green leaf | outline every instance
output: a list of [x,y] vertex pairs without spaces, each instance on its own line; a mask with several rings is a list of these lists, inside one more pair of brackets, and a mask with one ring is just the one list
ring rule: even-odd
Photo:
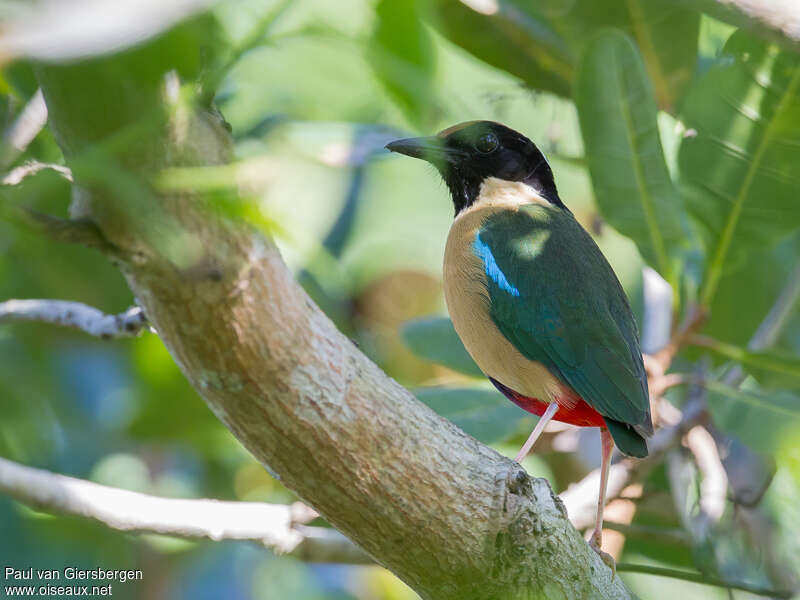
[[530,415],[515,405],[498,392],[493,390],[470,388],[448,388],[433,387],[429,388],[420,388],[414,391],[416,397],[442,416],[450,420],[466,432],[485,444],[502,442],[518,431],[522,420],[528,419]]
[[723,357],[738,362],[745,370],[751,374],[762,384],[773,384],[779,386],[800,388],[800,357],[789,353],[776,350],[770,350],[754,352],[732,344],[728,344],[714,339],[701,338],[701,345],[707,347]]
[[784,435],[788,435],[800,427],[800,395],[795,391],[769,391],[759,388],[749,379],[742,388],[738,389],[713,381],[706,382],[708,393],[707,403],[714,422],[721,429],[735,436],[756,451],[772,452],[781,442]]
[[518,77],[533,88],[550,91],[565,97],[569,97],[574,68],[574,59],[567,43],[540,17],[526,12],[527,8],[515,1],[500,3],[493,14],[483,14],[469,7],[465,3],[448,0],[435,0],[433,4],[436,12],[434,24],[443,35],[484,62]]
[[709,262],[701,295],[702,305],[711,306],[723,274],[753,251],[769,247],[800,226],[800,211],[797,207],[797,190],[800,180],[796,172],[800,159],[800,57],[737,31],[727,42],[722,56],[690,90],[685,101],[683,119],[692,134],[684,139],[680,149],[679,160],[683,179],[690,185],[686,200],[705,237]]
[[619,32],[608,30],[595,37],[586,47],[577,75],[575,95],[586,152],[598,207],[609,223],[621,233],[633,239],[644,259],[663,275],[667,281],[674,283],[673,256],[684,238],[680,215],[681,205],[666,164],[659,135],[656,106],[651,87],[638,52],[628,37]]
[[428,317],[407,322],[402,329],[402,335],[405,342],[416,355],[431,362],[437,363],[464,374],[476,377],[484,377],[483,373],[475,363],[467,351],[456,332],[450,319],[446,317]]
[[[744,348],[772,307],[778,296],[784,288],[800,255],[800,231],[774,246],[761,249],[754,249],[735,270],[732,269],[723,274],[711,306],[710,318],[703,328],[704,334]],[[796,328],[800,321],[800,311],[795,310],[783,330],[790,333],[793,322]]]
[[376,23],[367,51],[369,62],[384,87],[403,110],[410,121],[421,130],[431,126],[436,113],[436,103],[433,89],[434,49],[429,36],[420,18],[420,2],[416,0],[380,0],[376,8]]
[[654,90],[654,96],[659,107],[670,112],[681,97],[685,88],[694,72],[697,60],[697,43],[700,24],[700,12],[680,6],[672,0],[576,0],[568,11],[562,15],[556,13],[553,18],[554,28],[566,39],[571,40],[577,57],[585,50],[584,45],[603,29],[612,28],[621,30],[634,40],[642,58]]
[[518,0],[485,3],[482,12],[465,5],[473,3],[438,0],[434,3],[438,14],[437,27],[448,38],[482,60],[516,76],[535,89],[550,91],[563,96],[569,96],[571,84],[575,77],[576,65],[586,43],[600,30],[610,28],[622,30],[636,41],[655,89],[655,96],[661,109],[672,110],[693,74],[697,60],[697,44],[700,20],[700,12],[678,6],[671,0],[547,0],[535,3]]

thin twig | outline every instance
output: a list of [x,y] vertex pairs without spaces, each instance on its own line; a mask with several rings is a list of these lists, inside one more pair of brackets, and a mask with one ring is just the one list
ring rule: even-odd
[[669,343],[673,309],[672,305],[673,291],[669,283],[660,276],[656,271],[649,267],[643,268],[644,308],[641,344],[643,352],[647,354],[655,354]]
[[660,374],[665,373],[670,366],[674,358],[687,341],[705,322],[707,318],[707,312],[698,305],[693,305],[688,309],[683,321],[673,334],[668,344],[652,357],[660,369]]
[[686,445],[694,457],[701,476],[698,505],[701,513],[706,516],[714,523],[719,522],[724,512],[727,500],[728,478],[721,458],[719,449],[713,437],[705,427],[699,425],[692,428],[685,436]]
[[669,373],[656,378],[651,382],[649,382],[650,391],[653,397],[658,398],[662,397],[667,390],[677,386],[684,385],[691,383],[692,377],[682,373]]
[[[116,253],[118,249],[109,243],[95,224],[87,220],[58,218],[26,207],[4,205],[0,207],[0,216],[5,219],[27,228],[58,242],[75,243],[98,249],[110,254]],[[71,183],[73,179],[71,170],[67,167],[60,165],[35,161],[30,161],[11,170],[0,181],[3,185],[14,186],[44,170],[52,170]]]
[[46,170],[51,170],[60,175],[69,182],[73,181],[71,170],[66,166],[50,163],[45,163],[37,161],[29,161],[9,171],[2,179],[2,184],[7,185],[16,185],[22,182],[26,178],[35,175],[41,171]]
[[330,562],[372,565],[372,560],[338,531],[320,527],[311,527],[304,525],[318,515],[299,503],[290,506],[251,502],[226,502],[208,499],[178,499],[158,497],[101,485],[91,482],[25,466],[0,458],[0,491],[37,510],[91,519],[112,529],[127,532],[154,533],[192,539],[203,538],[213,540],[251,540],[280,553],[290,553],[311,562]]
[[[704,541],[716,519],[706,512],[706,505],[700,501],[698,506],[688,506],[690,496],[689,491],[691,480],[689,468],[693,466],[687,454],[678,450],[671,450],[667,455],[667,474],[670,484],[670,490],[674,504],[685,528],[696,542]],[[687,406],[691,405],[705,408],[707,392],[706,387],[701,384],[693,384],[688,391]],[[700,381],[708,371],[708,360],[702,359],[696,365],[695,375]],[[713,515],[721,512],[724,507],[725,489],[722,492],[723,504],[721,509],[715,499],[715,493],[708,502],[711,506]],[[714,449],[700,448],[699,452],[708,463],[712,463],[713,459],[708,459],[706,454],[717,451],[714,444]],[[708,442],[707,438],[700,433],[700,446]],[[686,433],[699,431],[695,425]],[[717,491],[718,485],[713,485],[712,490]],[[708,469],[713,472],[713,466]]]
[[673,578],[713,586],[746,591],[753,594],[778,598],[792,598],[793,592],[786,590],[776,590],[758,585],[744,582],[734,582],[726,581],[716,577],[693,572],[655,566],[625,563],[617,563],[617,572],[641,573]]
[[5,132],[0,150],[0,169],[4,170],[14,162],[27,148],[47,123],[48,113],[41,88],[37,90],[29,100],[15,121]]
[[67,219],[59,218],[26,208],[12,207],[17,209],[10,215],[10,219],[54,241],[66,243],[78,244],[97,249],[112,256],[120,253],[119,249],[108,241],[96,225],[89,220]]
[[[676,445],[687,431],[707,418],[704,403],[688,401],[681,418],[677,424],[658,429],[648,444],[649,456],[643,459],[624,458],[610,467],[608,481],[607,498],[612,499],[620,495],[633,478],[642,476],[660,462],[667,451]],[[560,496],[567,509],[571,521],[576,528],[583,529],[590,526],[594,521],[596,506],[594,495],[599,485],[599,469],[595,469],[580,481],[571,485]]]
[[38,321],[78,328],[91,335],[107,339],[138,335],[147,325],[147,320],[142,309],[136,306],[116,315],[108,315],[97,309],[78,302],[34,299],[20,300],[13,299],[0,303],[0,324],[19,321]]

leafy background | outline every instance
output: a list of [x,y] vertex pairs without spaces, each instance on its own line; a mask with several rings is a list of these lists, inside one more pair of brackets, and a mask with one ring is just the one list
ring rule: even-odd
[[[747,343],[783,288],[797,282],[800,247],[797,169],[800,150],[800,56],[667,0],[544,0],[540,2],[457,0],[223,1],[196,15],[137,10],[132,0],[114,3],[137,17],[113,21],[101,4],[88,14],[60,13],[56,4],[3,1],[0,14],[8,24],[0,34],[0,130],[4,131],[0,156],[4,172],[31,159],[64,162],[51,131],[44,127],[22,153],[10,145],[12,127],[36,93],[35,63],[120,53],[145,76],[150,62],[170,52],[190,93],[213,100],[232,127],[238,159],[234,169],[164,174],[159,185],[206,190],[224,202],[233,175],[246,202],[231,208],[277,237],[284,255],[314,299],[374,360],[428,404],[479,439],[512,456],[536,421],[488,387],[455,335],[443,305],[439,269],[452,208],[434,171],[416,162],[386,155],[381,146],[395,136],[431,132],[468,119],[496,119],[529,135],[549,156],[562,197],[611,260],[641,320],[643,265],[650,265],[674,286],[677,316],[697,303],[709,310],[704,345],[683,352],[674,368],[687,373],[705,355],[713,362],[708,403],[715,427],[766,464],[772,481],[756,509],[775,526],[772,553],[794,581],[800,571],[800,316],[795,306],[769,350],[748,352]],[[23,463],[124,488],[170,496],[290,502],[295,498],[247,455],[189,387],[155,334],[110,344],[44,325],[20,324],[0,327],[0,455]],[[155,536],[125,536],[73,519],[44,515],[0,497],[0,565],[139,567],[147,576],[142,586],[120,586],[122,598],[413,598],[413,593],[382,568],[308,565],[242,543],[196,543]],[[65,298],[119,313],[134,301],[118,272],[94,251],[56,245],[0,219],[0,298]],[[779,581],[766,552],[734,526],[737,506],[729,501],[723,521],[702,543],[667,543],[656,537],[628,537],[624,561],[690,568],[769,585]],[[527,458],[524,467],[562,489],[596,465],[595,445],[580,443],[570,455],[551,447]],[[16,186],[3,186],[2,201],[64,215],[70,188],[49,170]],[[653,471],[634,524],[675,531],[684,517],[671,500],[664,468]],[[622,574],[631,587],[646,598],[727,598],[727,591],[641,575]],[[738,390],[722,382],[731,360],[743,364],[748,378]],[[133,52],[121,49],[126,33],[141,29],[154,36]],[[669,396],[680,407],[683,389]]]

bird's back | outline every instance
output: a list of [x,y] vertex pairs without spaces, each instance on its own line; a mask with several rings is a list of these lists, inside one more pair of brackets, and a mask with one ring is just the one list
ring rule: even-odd
[[445,257],[445,295],[456,330],[482,371],[517,393],[546,401],[557,401],[566,384],[603,416],[622,451],[637,455],[647,451],[641,436],[651,433],[647,388],[635,324],[625,295],[612,269],[596,245],[568,211],[531,200],[515,205],[501,202],[478,204],[458,217],[450,230]]

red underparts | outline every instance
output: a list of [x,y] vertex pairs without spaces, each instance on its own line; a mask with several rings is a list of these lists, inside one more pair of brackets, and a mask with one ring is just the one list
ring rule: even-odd
[[[587,427],[606,427],[605,422],[602,415],[593,408],[569,387],[563,385],[562,394],[555,400],[559,405],[559,409],[554,416],[553,420],[573,425]],[[525,411],[540,416],[546,411],[548,403],[522,395],[490,377],[490,380],[495,387],[509,399]]]

